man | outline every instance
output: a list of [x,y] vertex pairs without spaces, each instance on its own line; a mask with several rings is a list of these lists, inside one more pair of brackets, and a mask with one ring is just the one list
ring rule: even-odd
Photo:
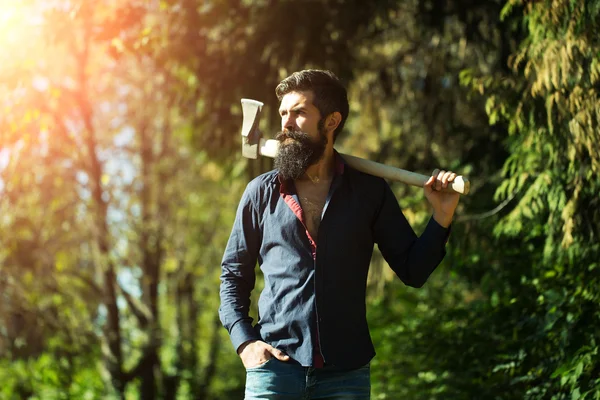
[[[459,194],[440,191],[455,179],[455,173],[435,170],[424,186],[425,195],[434,210],[433,215],[421,237],[417,238],[401,211],[395,197],[385,180],[359,172],[346,165],[332,145],[345,124],[349,109],[346,91],[335,75],[328,71],[306,70],[292,74],[278,85],[276,91],[280,103],[281,131],[277,136],[280,146],[274,170],[258,177],[248,184],[240,202],[233,228],[222,262],[220,316],[246,369],[246,399],[308,399],[357,400],[370,398],[369,362],[375,354],[366,322],[365,292],[369,266],[375,242],[390,266],[404,283],[410,286],[421,287],[445,255],[444,249]],[[250,295],[255,283],[255,266],[257,261],[264,274],[265,286],[258,303],[259,317],[255,327],[249,315]]]

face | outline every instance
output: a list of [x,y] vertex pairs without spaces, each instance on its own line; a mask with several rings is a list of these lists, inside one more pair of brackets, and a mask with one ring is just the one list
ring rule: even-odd
[[280,105],[279,112],[281,119],[281,127],[282,131],[288,130],[291,131],[299,130],[308,134],[314,138],[318,138],[318,124],[321,118],[320,112],[313,104],[313,93],[310,91],[305,91],[301,92],[290,92],[283,97]]
[[283,179],[296,179],[302,176],[308,167],[318,162],[322,157],[328,141],[319,110],[312,103],[312,92],[291,92],[283,96],[279,110],[282,130],[275,138],[280,141],[279,153],[275,159],[275,165]]

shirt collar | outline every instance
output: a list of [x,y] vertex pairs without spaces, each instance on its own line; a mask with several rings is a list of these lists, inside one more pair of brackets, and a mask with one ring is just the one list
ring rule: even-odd
[[[346,163],[337,151],[334,148],[334,165],[335,163],[334,179],[339,176],[341,176],[344,174],[345,168]],[[277,174],[277,178],[280,184],[280,193],[289,193],[292,181],[293,180],[283,180],[279,174]]]

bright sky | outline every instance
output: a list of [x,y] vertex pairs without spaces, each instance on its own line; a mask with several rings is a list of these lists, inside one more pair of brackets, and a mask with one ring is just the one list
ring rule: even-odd
[[22,0],[0,0],[0,46],[13,45],[17,44],[27,32],[28,25],[39,23],[40,19],[32,16],[31,10],[31,6],[27,5]]
[[28,50],[34,45],[39,42],[39,35],[34,27],[40,26],[43,21],[41,9],[37,9],[31,5],[32,1],[16,0],[0,0],[0,71],[2,68],[3,64],[14,64],[28,55]]

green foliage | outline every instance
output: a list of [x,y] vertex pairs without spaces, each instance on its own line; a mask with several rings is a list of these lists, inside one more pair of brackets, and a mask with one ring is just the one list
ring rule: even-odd
[[[509,135],[504,142],[509,152],[503,167],[504,179],[496,191],[496,200],[508,200],[510,205],[499,214],[500,219],[494,224],[479,222],[495,233],[492,249],[484,244],[488,239],[473,241],[450,261],[452,267],[468,277],[482,273],[473,282],[476,286],[456,292],[466,300],[475,296],[475,300],[437,304],[429,296],[416,305],[435,310],[415,318],[417,327],[400,335],[402,351],[423,356],[420,367],[428,374],[407,380],[423,398],[469,398],[536,399],[598,398],[600,393],[597,351],[599,309],[597,262],[600,256],[597,240],[600,221],[597,204],[600,181],[596,178],[599,158],[597,120],[600,107],[596,93],[598,53],[598,8],[596,3],[548,1],[529,3],[511,0],[502,11],[503,23],[525,32],[525,37],[510,59],[511,71],[496,70],[492,75],[475,73],[471,68],[461,73],[461,83],[486,96],[485,108],[491,125],[505,125]],[[464,261],[464,254],[477,254],[485,263],[478,265]],[[432,281],[429,292],[439,290]],[[435,377],[435,388],[427,386]]]
[[[45,39],[9,43],[0,58],[0,381],[1,398],[177,398],[233,399],[243,397],[244,371],[217,319],[219,265],[239,197],[248,179],[271,167],[269,161],[239,161],[240,96],[266,101],[265,133],[277,128],[273,88],[288,72],[307,67],[332,68],[349,86],[352,113],[337,149],[425,173],[441,165],[470,176],[474,195],[462,199],[450,238],[447,258],[423,290],[407,289],[394,279],[379,255],[374,256],[370,275],[369,320],[378,354],[373,363],[373,399],[600,399],[599,337],[600,178],[598,85],[600,81],[599,2],[579,0],[502,1],[314,1],[309,3],[282,1],[203,2],[163,0],[155,4],[73,1],[61,8],[51,1],[42,9],[36,1],[22,2],[44,22],[31,27],[31,34]],[[430,215],[420,191],[396,184],[395,191],[409,221],[420,231]]]
[[96,399],[102,396],[104,387],[93,358],[83,354],[67,357],[56,357],[49,354],[42,354],[39,358],[9,362],[4,360],[0,365],[0,380],[4,383],[0,389],[0,398],[6,399],[19,398],[27,398],[33,400],[90,399]]

